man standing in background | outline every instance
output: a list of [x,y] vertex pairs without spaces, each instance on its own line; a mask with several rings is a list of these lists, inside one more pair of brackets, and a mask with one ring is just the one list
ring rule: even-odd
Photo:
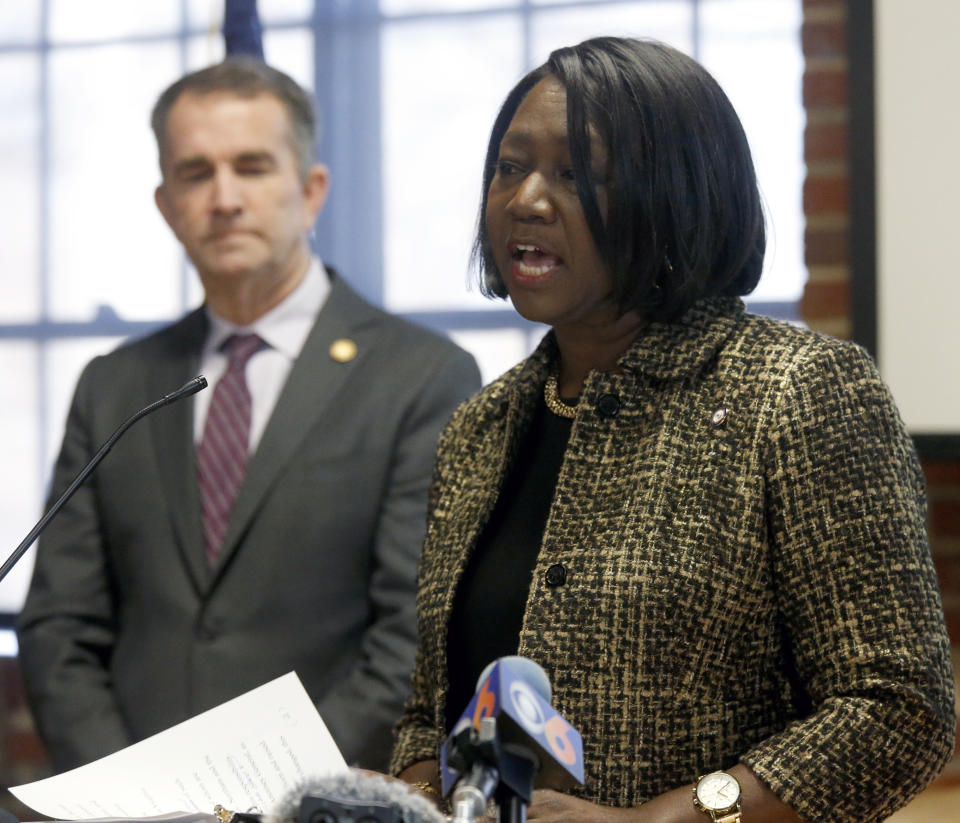
[[72,404],[51,491],[56,497],[124,418],[202,372],[212,388],[157,414],[131,430],[47,530],[39,545],[33,581],[18,625],[21,659],[29,700],[56,769],[68,769],[110,753],[287,672],[296,670],[349,763],[382,770],[390,753],[391,726],[400,713],[415,649],[415,580],[437,434],[456,405],[480,386],[473,358],[450,342],[371,307],[310,253],[308,235],[326,197],[330,175],[313,161],[314,119],[310,100],[290,78],[253,58],[229,58],[221,64],[185,76],[161,95],[152,114],[162,173],[156,204],[198,270],[205,294],[204,306],[157,333],[93,360],[82,373]]

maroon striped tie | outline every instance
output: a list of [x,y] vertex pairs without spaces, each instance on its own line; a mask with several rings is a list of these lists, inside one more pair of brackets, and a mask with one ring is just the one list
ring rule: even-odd
[[206,541],[207,559],[211,568],[216,563],[234,500],[244,477],[248,454],[251,413],[251,397],[245,376],[245,367],[250,357],[265,344],[257,334],[230,336],[220,348],[229,356],[227,370],[214,389],[197,455],[199,484]]

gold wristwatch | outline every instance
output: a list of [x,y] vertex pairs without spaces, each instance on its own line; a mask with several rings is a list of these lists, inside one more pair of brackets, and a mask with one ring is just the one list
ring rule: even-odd
[[693,800],[696,808],[708,814],[715,823],[741,823],[741,789],[737,780],[727,772],[721,771],[715,771],[699,778],[697,783],[693,790]]

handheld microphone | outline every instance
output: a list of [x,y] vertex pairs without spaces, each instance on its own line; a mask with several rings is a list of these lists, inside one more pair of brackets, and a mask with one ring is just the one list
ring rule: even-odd
[[276,812],[263,818],[263,823],[446,823],[446,819],[431,801],[416,792],[405,782],[355,770],[351,770],[311,781],[297,788],[278,804]]
[[454,820],[466,822],[480,816],[492,794],[498,793],[498,801],[511,803],[513,816],[523,820],[523,810],[516,808],[518,801],[529,803],[534,786],[562,789],[582,784],[584,775],[581,735],[550,705],[551,691],[548,677],[539,665],[527,658],[512,656],[498,659],[488,666],[480,676],[476,693],[441,750],[441,771],[443,794],[447,796],[453,789]]
[[207,380],[201,375],[192,379],[177,390],[168,394],[131,416],[115,431],[74,479],[66,490],[35,526],[8,558],[0,569],[0,581],[2,581],[36,539],[89,475],[97,466],[124,433],[137,421],[159,408],[191,395],[207,387]]

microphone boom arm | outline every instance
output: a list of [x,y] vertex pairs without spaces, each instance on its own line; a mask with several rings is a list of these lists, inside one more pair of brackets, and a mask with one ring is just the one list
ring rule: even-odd
[[0,581],[2,581],[40,534],[126,431],[137,421],[161,407],[177,401],[207,387],[207,380],[202,375],[194,378],[179,389],[167,395],[134,414],[121,424],[78,474],[64,492],[11,554],[0,569]]

